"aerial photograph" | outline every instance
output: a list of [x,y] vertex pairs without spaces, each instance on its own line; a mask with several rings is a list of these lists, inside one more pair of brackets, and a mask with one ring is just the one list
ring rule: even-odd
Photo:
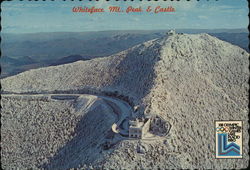
[[1,85],[1,169],[8,170],[18,169],[51,170],[100,170],[135,170],[194,169],[245,169],[249,167],[249,61],[248,0],[189,0],[160,1],[137,0],[118,1],[114,0],[44,1],[13,0],[1,2],[1,73],[0,77]]

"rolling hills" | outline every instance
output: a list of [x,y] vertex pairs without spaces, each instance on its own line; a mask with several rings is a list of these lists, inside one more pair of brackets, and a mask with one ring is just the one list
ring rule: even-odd
[[[1,36],[2,40],[1,47],[2,56],[1,54],[2,72],[1,78],[17,74],[27,70],[46,66],[62,64],[67,62],[61,60],[67,60],[66,58],[73,55],[83,56],[89,59],[108,56],[122,51],[149,40],[163,37],[167,30],[156,30],[152,31],[138,30],[125,30],[123,31],[110,31],[88,32],[62,32],[42,33],[18,34],[2,33]],[[242,48],[248,51],[248,31],[244,29],[223,29],[213,30],[203,29],[199,30],[193,29],[177,29],[177,32],[184,33],[198,33],[205,32],[222,40],[229,42]],[[5,67],[6,63],[4,61],[6,56],[19,60],[28,55],[33,60],[37,62],[24,65],[9,65]],[[78,61],[78,59],[71,58],[69,61],[73,62]]]

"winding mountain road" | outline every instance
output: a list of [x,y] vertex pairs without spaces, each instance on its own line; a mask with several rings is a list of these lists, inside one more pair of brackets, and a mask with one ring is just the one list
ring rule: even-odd
[[[123,136],[128,136],[128,126],[124,125],[124,124],[128,123],[128,121],[132,115],[133,111],[133,110],[130,105],[126,102],[120,99],[112,97],[96,95],[84,94],[55,94],[51,93],[53,94],[1,94],[2,97],[21,97],[22,99],[33,98],[37,99],[38,98],[45,100],[72,100],[81,99],[81,97],[97,98],[102,99],[103,99],[106,104],[111,107],[114,113],[116,114],[117,118],[117,122],[115,123],[118,131],[114,131],[113,127],[112,129],[115,133],[119,132],[118,133]],[[87,103],[87,107],[86,105],[85,108],[90,108],[94,103],[89,102],[91,103]]]

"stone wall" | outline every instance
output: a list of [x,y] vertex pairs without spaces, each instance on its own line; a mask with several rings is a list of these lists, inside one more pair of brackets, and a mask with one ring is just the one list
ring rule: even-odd
[[142,129],[142,138],[148,133],[150,128],[150,124],[151,120],[149,118],[144,125]]

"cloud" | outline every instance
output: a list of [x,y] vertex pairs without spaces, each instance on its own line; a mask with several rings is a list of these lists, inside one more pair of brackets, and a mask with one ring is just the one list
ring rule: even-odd
[[198,16],[199,19],[208,19],[208,17],[203,15]]
[[141,5],[145,7],[150,6],[160,6],[164,8],[165,7],[171,6],[175,8],[179,11],[184,10],[189,10],[193,8],[196,8],[196,6],[198,2],[196,1],[188,1],[190,2],[184,1],[142,1],[137,4],[140,5]]
[[2,4],[2,7],[8,9],[15,9],[20,8],[18,9],[27,8],[32,8],[43,7],[50,6],[50,4],[44,3],[39,3],[39,1],[37,1],[30,3],[23,1],[25,2],[19,1],[21,2],[15,1],[3,1],[6,2]]
[[117,6],[121,3],[119,2],[109,1],[103,0],[101,1],[96,1],[93,3],[90,2],[88,5],[95,6],[97,8],[101,8],[108,9],[109,6]]
[[[64,1],[57,0],[53,1],[39,1],[35,2],[23,1],[11,1],[6,3],[6,0],[2,5],[2,24],[5,28],[5,31],[19,32],[38,31],[61,31],[65,30],[70,31],[85,30],[130,29],[145,29],[172,28],[176,27],[180,28],[187,27],[208,27],[234,27],[248,24],[247,17],[248,9],[243,2],[236,3],[231,0],[222,0],[214,2],[200,1],[192,0],[187,2],[186,0],[176,1],[165,1],[161,0],[157,1],[149,1],[145,0],[141,1],[137,0],[131,1],[108,1],[104,0],[94,1]],[[171,13],[161,13],[157,14],[144,12],[142,13],[108,13],[109,6],[120,6],[124,10],[129,6],[146,8],[150,5],[153,9],[157,6],[164,8],[171,6],[175,8],[177,12]],[[97,13],[93,15],[89,15],[86,13],[72,13],[71,10],[73,6],[84,6],[89,7],[104,8],[106,12],[104,13]],[[228,26],[229,21],[230,19],[235,21],[234,23]],[[5,26],[19,26],[17,27],[7,27]]]
[[130,18],[133,20],[131,21],[136,21],[136,22],[140,21],[140,18],[134,17]]

